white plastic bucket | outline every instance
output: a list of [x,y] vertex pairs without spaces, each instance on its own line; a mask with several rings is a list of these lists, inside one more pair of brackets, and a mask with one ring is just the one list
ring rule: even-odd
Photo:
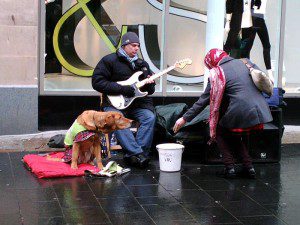
[[156,146],[157,149],[159,153],[159,161],[160,169],[161,171],[170,172],[176,172],[181,170],[182,152],[183,154],[184,147],[183,145],[174,143],[167,143],[163,144],[160,144]]

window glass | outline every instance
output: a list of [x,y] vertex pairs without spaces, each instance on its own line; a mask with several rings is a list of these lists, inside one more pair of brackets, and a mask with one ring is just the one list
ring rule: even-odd
[[[65,92],[69,91],[81,93],[86,92],[94,93],[91,84],[91,76],[95,67],[100,59],[104,56],[115,51],[119,46],[119,42],[121,35],[127,31],[131,31],[135,32],[140,36],[141,46],[139,55],[149,63],[151,69],[160,68],[160,44],[162,36],[162,11],[152,6],[148,1],[132,0],[128,1],[118,0],[108,0],[104,1],[96,0],[58,0],[46,5],[46,14],[45,29],[46,35],[45,42],[45,73],[41,80],[43,89],[42,93],[50,93],[53,91],[60,91]],[[158,78],[156,88],[157,93],[161,91],[160,81]]]
[[[255,1],[255,6],[251,5],[251,0],[243,0],[243,6],[236,3],[240,1],[227,1],[226,8],[226,12],[232,12],[230,20],[231,27],[228,33],[225,31],[224,50],[231,50],[230,55],[236,58],[241,58],[248,57],[263,70],[267,72],[275,78],[275,85],[278,74],[279,42],[281,7],[281,0],[267,0]],[[237,16],[241,6],[244,11],[242,17]],[[237,24],[241,25],[241,32],[237,29],[238,25]],[[237,18],[241,19],[238,24]],[[232,4],[228,4],[228,2],[232,2]],[[228,18],[228,13],[226,17]]]
[[[202,91],[205,71],[203,61],[206,51],[206,47],[213,38],[207,39],[206,35],[208,31],[207,22],[207,12],[208,0],[165,0],[169,11],[164,14],[164,0],[158,0],[101,0],[57,0],[45,5],[45,23],[41,23],[45,38],[41,46],[45,48],[45,54],[40,56],[41,60],[46,60],[40,65],[45,65],[40,78],[41,94],[57,94],[82,95],[87,94],[96,95],[91,86],[91,76],[94,68],[102,57],[113,52],[118,48],[121,35],[127,31],[134,31],[140,36],[141,44],[139,56],[148,62],[152,71],[156,73],[163,69],[176,65],[176,68],[156,80],[156,95],[192,95]],[[279,44],[281,5],[281,0],[261,0],[261,5],[251,8],[251,0],[242,0],[246,15],[255,16],[256,20],[248,21],[242,18],[242,32],[238,29],[229,52],[234,57],[248,57],[261,68],[267,71],[277,79],[278,73]],[[294,68],[296,58],[295,51],[297,32],[296,24],[298,0],[287,1],[287,9],[284,66],[283,70],[284,85],[288,92],[298,92],[299,80]],[[221,13],[215,13],[215,7],[221,7],[217,4],[210,4],[210,18],[223,20],[225,15]],[[179,69],[175,62],[187,58],[192,59],[193,63]],[[224,41],[221,35],[218,40],[223,40],[226,47],[229,33],[225,29]],[[218,4],[224,4],[229,1],[223,0]],[[161,60],[163,55],[165,61]],[[234,10],[238,10],[235,6]]]
[[182,69],[180,68],[176,68],[172,71],[168,73],[167,80],[167,92],[196,92],[203,91],[204,67],[203,61],[205,54],[206,25],[207,19],[207,1],[199,0],[183,1],[185,0],[171,0],[169,4],[169,12],[167,22],[166,50],[167,66],[172,66],[176,61],[189,58],[194,62],[190,65],[188,65]]
[[299,27],[300,13],[299,15],[300,1],[298,0],[287,0],[286,3],[286,7],[285,30],[284,52],[283,71],[283,78],[282,82],[283,86],[287,93],[300,93],[300,79],[298,66],[299,62],[299,38],[300,32]]

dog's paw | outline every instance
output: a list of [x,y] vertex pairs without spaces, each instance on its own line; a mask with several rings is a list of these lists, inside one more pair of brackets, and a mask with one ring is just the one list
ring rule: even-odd
[[73,162],[71,165],[71,169],[78,169],[78,168],[77,164],[73,164]]
[[103,168],[103,164],[102,163],[98,163],[97,166],[99,170],[102,170]]

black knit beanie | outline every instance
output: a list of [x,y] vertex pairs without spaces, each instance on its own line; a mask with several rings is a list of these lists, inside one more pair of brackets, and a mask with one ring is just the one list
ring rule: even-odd
[[136,33],[132,32],[129,32],[125,33],[122,37],[121,42],[121,46],[122,46],[132,43],[140,43],[139,38]]

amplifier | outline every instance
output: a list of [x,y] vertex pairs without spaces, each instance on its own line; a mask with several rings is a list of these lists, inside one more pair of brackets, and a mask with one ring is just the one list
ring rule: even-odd
[[[249,150],[249,153],[255,163],[262,162],[268,163],[279,162],[281,158],[281,140],[284,128],[282,121],[282,108],[271,108],[271,112],[273,117],[273,122],[264,124],[264,129],[251,134],[248,141],[247,146]],[[204,163],[212,164],[215,163],[222,163],[222,155],[219,150],[216,144],[206,147],[204,153]]]

